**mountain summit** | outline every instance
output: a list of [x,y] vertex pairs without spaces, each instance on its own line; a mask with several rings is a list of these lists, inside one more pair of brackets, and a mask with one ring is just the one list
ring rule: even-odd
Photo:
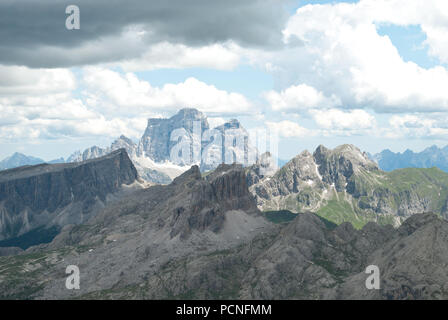
[[[221,163],[233,163],[236,156],[245,159],[244,152],[256,152],[255,148],[248,146],[248,133],[237,119],[233,119],[215,128],[210,128],[207,118],[202,112],[193,108],[184,108],[170,118],[152,118],[148,120],[146,129],[138,144],[123,135],[113,142],[110,147],[102,148],[95,146],[89,148],[82,152],[78,151],[74,153],[68,158],[66,162],[77,162],[100,157],[120,148],[125,148],[142,178],[150,182],[158,184],[167,184],[183,172],[189,169],[191,165],[198,165],[201,171],[215,170]],[[236,154],[231,158],[226,151],[227,146],[231,144],[230,153]],[[244,145],[235,144],[234,140],[242,141]],[[226,136],[230,141],[226,141]]]
[[183,135],[190,140],[195,133],[201,135],[205,130],[209,129],[209,125],[207,119],[203,113],[195,109],[187,109],[182,109],[175,115],[167,119],[157,118],[149,119],[148,122],[147,127],[140,141],[140,148],[138,152],[139,156],[145,155],[157,162],[170,161],[170,152],[174,145],[178,143],[177,139],[172,141],[172,135],[175,130],[184,130],[180,135]]

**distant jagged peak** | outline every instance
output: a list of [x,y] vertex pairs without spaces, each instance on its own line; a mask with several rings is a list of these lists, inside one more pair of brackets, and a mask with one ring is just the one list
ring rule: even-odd
[[11,156],[7,157],[3,160],[0,162],[3,163],[11,162],[11,164],[25,165],[41,163],[44,162],[42,159],[31,156],[26,155],[22,153],[16,152],[14,152]]
[[448,146],[442,148],[434,145],[424,149],[423,151],[417,152],[408,149],[403,152],[394,152],[387,149],[380,152],[374,155],[373,158],[377,160],[380,168],[385,171],[392,171],[398,169],[414,167],[419,168],[426,168],[437,167],[444,171],[448,171]]
[[230,119],[230,120],[221,125],[217,127],[216,128],[216,129],[220,130],[234,129],[238,129],[243,128],[239,120],[235,119]]
[[123,141],[129,144],[131,144],[135,145],[135,143],[129,138],[122,134],[123,135],[119,135],[121,136],[114,141],[114,142]]
[[303,157],[312,157],[311,151],[310,153],[308,150],[305,150],[301,152],[298,156]]
[[110,151],[106,148],[102,148],[97,146],[93,146],[89,148],[88,148],[83,152],[82,157],[82,161],[83,161],[100,157],[105,155]]
[[299,168],[304,168],[302,169],[309,171],[307,170],[315,171],[315,162],[313,156],[308,150],[304,150],[293,158],[283,166],[283,170],[281,171],[292,170],[296,170]]
[[174,179],[172,183],[172,185],[181,185],[185,184],[189,181],[200,180],[202,179],[201,173],[198,166],[197,165],[193,165],[190,169],[186,171],[182,174]]
[[18,158],[18,157],[22,158],[27,157],[25,154],[17,152],[14,152],[11,156],[6,159]]
[[127,149],[126,150],[130,157],[134,157],[136,155],[138,147],[136,143],[129,138],[123,135],[122,135],[114,141],[111,145],[110,150],[111,151],[121,148]]
[[202,113],[202,112],[195,108],[182,108],[173,116],[171,117],[179,117],[186,118],[199,119],[207,117]]
[[175,114],[168,118],[161,117],[155,118],[149,118],[148,120],[147,127],[146,131],[153,126],[161,125],[159,124],[163,123],[175,123],[180,124],[186,121],[200,121],[208,127],[207,116],[196,108],[182,108]]
[[80,150],[77,150],[71,154],[66,160],[67,163],[73,162],[77,162],[82,161],[82,154]]

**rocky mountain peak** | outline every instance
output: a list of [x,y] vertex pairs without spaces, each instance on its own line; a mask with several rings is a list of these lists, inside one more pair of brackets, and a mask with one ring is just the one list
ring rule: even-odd
[[175,114],[174,118],[191,119],[201,119],[205,118],[205,115],[200,111],[194,108],[182,108],[184,109],[180,109],[176,115]]
[[322,145],[319,145],[316,149],[314,153],[315,156],[318,156],[326,154],[329,152],[329,149]]
[[338,191],[344,191],[350,177],[356,172],[362,169],[369,171],[378,171],[379,169],[376,163],[369,159],[368,155],[353,145],[346,144],[337,147],[333,150],[325,148],[324,146],[319,146],[313,154],[315,161],[319,168],[319,172],[325,182],[330,184],[334,184]]
[[122,148],[124,148],[130,157],[132,157],[136,155],[137,149],[137,145],[132,140],[127,137],[123,135],[122,134],[119,138],[114,141],[111,145],[111,151],[116,150]]
[[178,142],[176,138],[180,138],[192,141],[194,135],[202,136],[202,134],[205,130],[209,129],[209,125],[207,119],[203,113],[195,109],[187,108],[186,109],[182,109],[176,114],[170,118],[158,118],[148,119],[148,125],[140,141],[138,153],[139,156],[145,155],[146,156],[157,162],[162,162],[170,160],[170,152],[172,149]]
[[238,129],[242,128],[242,126],[238,119],[232,119],[227,122],[223,124],[222,125],[217,127],[216,129],[225,129],[223,130],[232,129]]

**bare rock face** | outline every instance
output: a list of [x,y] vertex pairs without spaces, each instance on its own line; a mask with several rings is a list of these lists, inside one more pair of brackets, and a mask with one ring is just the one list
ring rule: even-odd
[[81,223],[87,220],[98,205],[106,202],[108,196],[118,191],[123,184],[131,184],[138,179],[137,172],[124,149],[120,149],[104,157],[79,163],[61,164],[44,164],[35,166],[23,167],[0,172],[0,210],[1,214],[0,229],[0,239],[16,237],[37,227],[56,225],[62,226],[71,223]]
[[351,177],[362,169],[369,171],[377,171],[379,170],[376,164],[368,158],[367,154],[362,152],[357,148],[351,145],[343,145],[338,147],[333,150],[330,150],[321,145],[316,150],[313,155],[315,161],[319,168],[319,172],[322,176],[322,180],[326,183],[335,185],[337,191],[344,191]]
[[139,155],[145,155],[157,162],[161,162],[170,160],[170,150],[179,141],[171,141],[171,135],[174,130],[179,129],[184,129],[187,138],[191,138],[195,130],[194,125],[200,123],[199,133],[201,136],[203,132],[209,128],[207,120],[204,114],[195,109],[182,109],[175,115],[168,119],[149,119],[146,130],[142,137],[140,142]]
[[448,174],[436,168],[428,169],[409,168],[388,172],[383,171],[361,151],[353,145],[343,145],[331,150],[320,145],[312,155],[306,150],[291,160],[272,176],[263,177],[255,174],[254,166],[249,170],[248,179],[251,193],[256,197],[259,209],[264,211],[285,209],[295,212],[316,212],[339,224],[347,220],[361,227],[369,221],[377,221],[398,225],[414,214],[425,212],[434,212],[445,216],[447,211],[448,187]]
[[237,164],[231,165],[221,164],[214,172],[207,176],[207,180],[213,187],[217,200],[225,210],[243,210],[251,212],[257,211],[253,195],[249,192],[247,182],[246,174],[242,166]]
[[249,213],[258,213],[253,196],[249,192],[246,183],[246,178],[245,173],[242,167],[238,165],[227,165],[223,164],[205,179],[202,178],[198,166],[194,166],[188,171],[177,178],[173,182],[168,188],[173,188],[176,190],[169,194],[176,194],[176,207],[168,220],[171,227],[170,234],[172,238],[179,234],[183,238],[187,237],[195,230],[203,231],[208,229],[214,232],[218,232],[223,228],[225,220],[225,213],[234,210],[243,210]]
[[[251,192],[256,196],[258,207],[264,210],[279,210],[284,209],[296,212],[303,210],[318,210],[319,204],[320,196],[324,189],[324,184],[312,154],[307,151],[304,151],[289,162],[272,176],[264,177],[257,176],[249,180]],[[303,201],[297,201],[298,196],[303,197]]]

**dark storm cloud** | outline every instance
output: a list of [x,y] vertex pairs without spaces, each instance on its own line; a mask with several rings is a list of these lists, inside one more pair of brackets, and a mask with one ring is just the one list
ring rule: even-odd
[[[70,1],[56,0],[1,0],[0,5],[0,64],[17,64],[35,67],[47,67],[70,66],[87,63],[103,62],[132,57],[141,54],[142,47],[121,48],[119,43],[100,42],[106,48],[98,48],[98,52],[92,51],[81,52],[77,57],[69,56],[70,49],[78,48],[94,40],[109,39],[119,35],[125,28],[134,25],[143,25],[145,30],[151,34],[144,39],[147,44],[160,41],[166,41],[194,46],[223,42],[232,40],[245,47],[275,47],[281,44],[281,31],[287,18],[285,7],[289,2],[288,0],[130,0],[74,0]],[[81,13],[81,29],[69,31],[65,27],[65,7],[71,4],[79,6]]]

